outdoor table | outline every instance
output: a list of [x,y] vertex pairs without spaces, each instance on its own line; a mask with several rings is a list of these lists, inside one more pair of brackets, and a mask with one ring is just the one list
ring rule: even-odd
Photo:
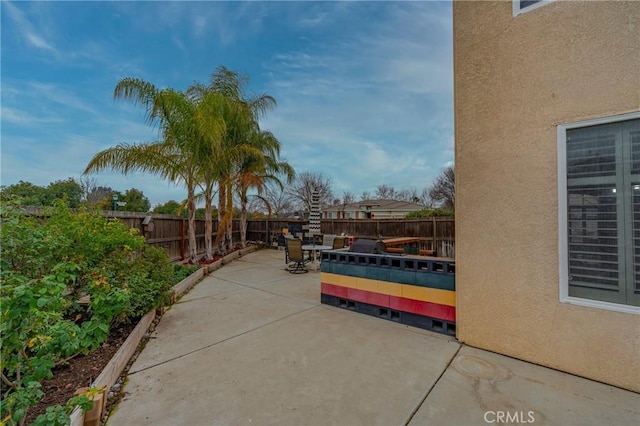
[[420,238],[414,237],[401,237],[399,238],[394,238],[382,240],[388,252],[395,253],[406,253],[405,248],[410,247],[417,247],[418,242],[420,241]]
[[397,238],[385,239],[381,241],[388,247],[396,246],[419,242],[421,238],[415,237],[401,237]]
[[309,245],[303,245],[302,248],[303,251],[307,251],[311,252],[312,258],[312,264],[315,270],[318,271],[320,262],[317,261],[316,254],[317,251],[330,250],[334,247],[327,245],[307,244]]

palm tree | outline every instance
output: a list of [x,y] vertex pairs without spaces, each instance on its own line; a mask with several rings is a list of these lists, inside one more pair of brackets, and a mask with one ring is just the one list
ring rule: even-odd
[[196,117],[203,140],[199,146],[198,167],[198,184],[202,190],[202,195],[205,205],[205,260],[213,260],[213,246],[212,237],[213,231],[212,208],[215,184],[217,182],[222,161],[221,157],[223,152],[222,138],[227,129],[224,121],[222,111],[227,107],[228,99],[220,94],[209,90],[200,83],[196,83],[187,90],[187,94],[196,106]]
[[248,144],[232,144],[228,143],[241,126],[242,120],[246,120],[246,115],[242,115],[242,106],[235,97],[229,96],[230,91],[196,83],[188,89],[187,93],[197,106],[198,122],[207,123],[206,117],[214,117],[222,122],[224,130],[222,133],[209,132],[206,128],[200,129],[204,135],[216,135],[201,145],[199,168],[199,185],[203,191],[202,195],[205,202],[205,233],[206,259],[212,259],[213,255],[211,236],[213,231],[212,220],[212,201],[216,184],[218,185],[218,197],[219,201],[217,242],[218,246],[218,252],[224,253],[231,249],[232,242],[230,236],[232,221],[233,204],[232,195],[232,173],[235,164],[248,155],[254,156],[262,155]]
[[185,184],[187,191],[188,227],[189,250],[188,257],[190,263],[197,263],[197,252],[195,232],[195,189],[200,170],[199,157],[205,144],[217,138],[225,129],[216,116],[209,116],[206,121],[197,116],[195,103],[184,93],[169,89],[159,90],[152,84],[139,79],[125,78],[118,82],[114,91],[114,98],[129,100],[145,108],[147,122],[152,125],[158,124],[162,140],[150,143],[128,144],[124,143],[100,152],[94,156],[85,169],[85,173],[95,172],[106,169],[118,170],[125,174],[134,171],[148,172],[157,175],[170,181]]
[[246,158],[261,159],[265,154],[251,144],[251,136],[259,129],[258,120],[260,116],[275,107],[276,103],[274,98],[264,94],[248,98],[244,94],[244,89],[248,81],[248,77],[221,66],[212,74],[211,80],[208,86],[197,85],[192,88],[192,93],[197,93],[199,97],[206,93],[214,93],[224,97],[227,102],[220,103],[218,111],[225,124],[225,131],[220,139],[218,147],[209,159],[210,174],[215,177],[218,188],[218,229],[216,243],[219,251],[224,253],[232,248],[233,202],[234,184]]
[[241,161],[236,178],[236,185],[241,205],[241,223],[240,227],[241,237],[241,245],[244,249],[246,245],[246,237],[248,193],[250,189],[255,189],[260,197],[268,181],[272,181],[282,188],[282,183],[277,176],[282,175],[286,178],[287,183],[291,183],[295,175],[293,168],[286,162],[278,160],[281,144],[270,131],[261,131],[258,129],[251,134],[250,143],[261,155],[257,156],[248,155]]

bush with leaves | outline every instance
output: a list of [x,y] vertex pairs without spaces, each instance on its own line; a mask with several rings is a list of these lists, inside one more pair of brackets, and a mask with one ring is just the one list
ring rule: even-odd
[[196,266],[184,265],[175,264],[177,265],[173,265],[173,273],[172,280],[173,284],[176,284],[184,279],[188,277],[200,268]]
[[118,273],[113,277],[116,282],[128,291],[131,296],[130,304],[127,308],[127,318],[132,319],[139,319],[148,312],[168,302],[170,296],[169,291],[173,283],[174,266],[169,263],[168,256],[164,250],[153,246],[147,246],[132,260],[128,261],[122,268],[118,268]]
[[411,212],[404,217],[408,219],[417,218],[443,217],[455,217],[454,211],[437,208],[428,208],[420,210]]
[[[62,203],[47,211],[43,217],[28,216],[20,208],[4,203],[0,207],[1,231],[0,262],[0,336],[2,343],[0,364],[2,376],[2,398],[0,402],[0,424],[23,424],[28,407],[38,403],[43,395],[39,381],[52,377],[55,366],[65,363],[72,357],[92,351],[107,339],[110,330],[119,324],[137,319],[166,300],[167,291],[172,284],[173,267],[162,249],[145,248],[144,239],[133,229],[114,219],[107,219],[97,212],[84,210],[74,213]],[[52,407],[35,422],[42,424],[64,424],[70,410],[66,407]]]

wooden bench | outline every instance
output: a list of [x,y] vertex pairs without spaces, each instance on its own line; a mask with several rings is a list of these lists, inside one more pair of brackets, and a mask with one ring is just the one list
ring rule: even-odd
[[392,253],[400,253],[400,254],[404,253],[404,248],[396,247],[387,247],[386,250],[387,252]]
[[[405,253],[405,247],[410,246],[414,244],[418,244],[420,242],[420,238],[414,237],[402,237],[398,238],[395,238],[383,240],[382,241],[385,245],[387,252],[392,253],[401,254]],[[419,255],[424,256],[432,256],[435,254],[435,250],[419,249]]]

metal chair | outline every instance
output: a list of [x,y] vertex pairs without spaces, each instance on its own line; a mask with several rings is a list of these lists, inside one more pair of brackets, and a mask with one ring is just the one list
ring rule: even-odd
[[286,240],[288,271],[291,273],[306,273],[309,271],[304,268],[305,264],[304,253],[302,249],[302,242],[298,239],[288,239]]
[[336,236],[335,234],[324,234],[322,240],[322,245],[327,246],[332,246],[335,240]]
[[341,249],[345,247],[345,238],[341,236],[337,236],[333,239],[332,250]]

